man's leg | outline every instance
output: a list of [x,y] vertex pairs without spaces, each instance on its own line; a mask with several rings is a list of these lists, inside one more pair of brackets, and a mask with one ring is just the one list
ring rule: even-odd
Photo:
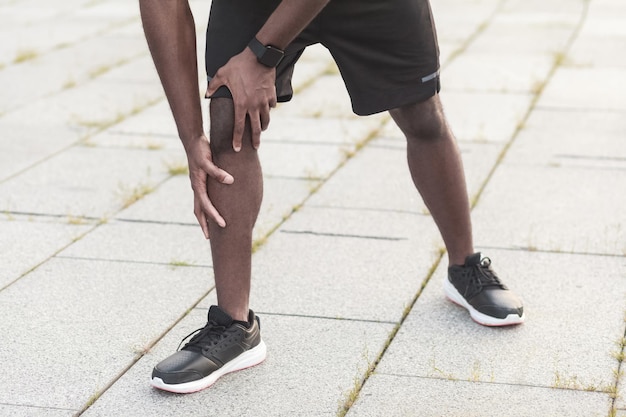
[[233,175],[235,182],[228,186],[209,179],[208,186],[209,194],[216,208],[226,221],[227,226],[223,229],[213,222],[209,222],[213,265],[219,306],[236,320],[247,321],[249,308],[248,304],[250,291],[252,230],[259,212],[263,191],[262,174],[257,152],[251,145],[249,124],[246,125],[241,152],[234,152],[232,145],[232,138],[234,113],[232,100],[227,98],[217,98],[210,101],[210,142],[215,164]]
[[474,253],[470,215],[470,210],[461,157],[454,138],[446,122],[438,94],[425,101],[391,110],[390,114],[406,136],[409,168],[414,182],[436,223],[445,242],[449,258],[448,278],[444,283],[445,292],[450,299],[468,309],[472,318],[480,324],[491,326],[501,326],[518,324],[524,321],[523,305],[520,299],[503,284],[490,266],[491,261],[487,258],[481,260],[480,253]]
[[152,375],[152,385],[157,388],[178,393],[194,392],[208,387],[224,374],[253,366],[263,361],[266,355],[266,348],[260,334],[259,320],[248,308],[251,272],[251,250],[252,230],[258,214],[262,197],[262,177],[257,153],[251,145],[250,129],[247,125],[241,151],[236,153],[232,149],[233,119],[234,114],[232,100],[227,98],[211,99],[210,108],[211,130],[211,145],[214,162],[232,174],[235,179],[233,184],[225,186],[212,180],[208,181],[208,190],[211,200],[226,222],[226,227],[222,228],[213,223],[209,223],[216,286],[219,306],[209,308],[207,324],[194,335],[184,347],[155,366]]
[[450,264],[463,265],[466,257],[474,252],[473,246],[469,204],[461,157],[453,135],[446,122],[438,94],[426,101],[391,110],[390,114],[407,138],[407,157],[412,179],[438,227],[448,251]]

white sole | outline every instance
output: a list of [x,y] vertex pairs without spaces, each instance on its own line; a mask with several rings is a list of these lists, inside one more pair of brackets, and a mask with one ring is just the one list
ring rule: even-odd
[[493,327],[515,325],[523,323],[525,319],[525,313],[520,316],[516,314],[510,314],[505,318],[502,319],[489,316],[482,313],[472,307],[458,291],[450,281],[446,278],[444,281],[444,290],[447,297],[453,302],[465,308],[469,311],[471,318],[476,322],[482,325]]
[[209,387],[215,383],[219,378],[229,373],[245,369],[259,364],[265,360],[266,356],[266,346],[262,339],[259,344],[253,348],[243,353],[226,364],[203,379],[179,384],[167,384],[161,378],[157,377],[152,378],[151,385],[155,388],[175,393],[191,393],[199,391]]

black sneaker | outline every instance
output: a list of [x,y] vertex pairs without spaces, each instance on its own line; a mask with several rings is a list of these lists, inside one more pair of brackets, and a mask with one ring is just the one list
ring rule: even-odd
[[208,322],[205,327],[197,330],[186,337],[183,341],[193,335],[191,339],[183,348],[157,364],[152,373],[151,385],[156,388],[176,393],[189,393],[201,390],[210,386],[225,374],[250,367],[260,363],[266,358],[266,346],[261,339],[259,318],[250,310],[247,327],[244,323],[235,321],[225,312],[217,306],[211,306],[208,315]]
[[466,308],[470,313],[471,318],[480,324],[487,326],[505,326],[523,323],[524,319],[523,304],[519,298],[503,284],[491,268],[491,260],[487,258],[481,259],[481,253],[476,253],[467,257],[463,266],[452,265],[448,269],[448,278],[444,284],[445,293],[450,300]]

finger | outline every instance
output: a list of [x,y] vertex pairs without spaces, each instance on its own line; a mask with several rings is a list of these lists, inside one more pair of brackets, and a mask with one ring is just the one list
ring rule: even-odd
[[216,92],[218,88],[224,85],[224,81],[223,83],[219,70],[214,77],[210,80],[205,94],[205,98],[210,98]]
[[209,161],[206,161],[203,167],[203,169],[210,177],[214,179],[220,183],[229,185],[234,183],[234,177],[230,174]]
[[[217,224],[222,228],[226,226],[226,223],[222,216],[219,213],[210,200],[208,194],[202,193],[196,194],[199,201],[199,209],[200,213],[196,215],[198,217],[203,216],[205,221],[204,222],[205,226],[207,223],[207,219],[211,220]],[[208,225],[207,227],[207,231],[206,235],[208,235]]]
[[205,237],[205,239],[209,239],[210,238],[207,220],[203,210],[201,208],[198,199],[195,199],[194,208],[194,213],[200,226]]
[[251,113],[249,118],[250,122],[251,138],[254,149],[258,149],[260,145],[260,137],[262,130],[262,121],[261,119],[262,115],[256,112],[255,113]]
[[260,114],[261,130],[264,131],[268,128],[270,120],[270,109],[269,107],[262,112]]
[[233,140],[233,149],[237,152],[241,151],[242,144],[242,140],[244,132],[246,119],[246,111],[244,107],[235,103],[234,114]]

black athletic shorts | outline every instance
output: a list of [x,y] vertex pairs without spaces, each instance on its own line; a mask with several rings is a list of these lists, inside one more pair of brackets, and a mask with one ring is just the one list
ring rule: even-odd
[[[279,103],[289,101],[293,94],[291,83],[294,66],[306,46],[319,43],[328,48],[338,66],[352,101],[353,111],[359,115],[367,115],[426,100],[439,91],[439,52],[434,24],[428,0],[332,0],[299,36],[286,49],[284,58],[277,68],[276,90]],[[280,1],[276,0],[213,0],[207,32],[206,53],[206,72],[209,80],[233,56],[241,52],[256,34]],[[222,87],[212,97],[232,97],[227,88]]]

